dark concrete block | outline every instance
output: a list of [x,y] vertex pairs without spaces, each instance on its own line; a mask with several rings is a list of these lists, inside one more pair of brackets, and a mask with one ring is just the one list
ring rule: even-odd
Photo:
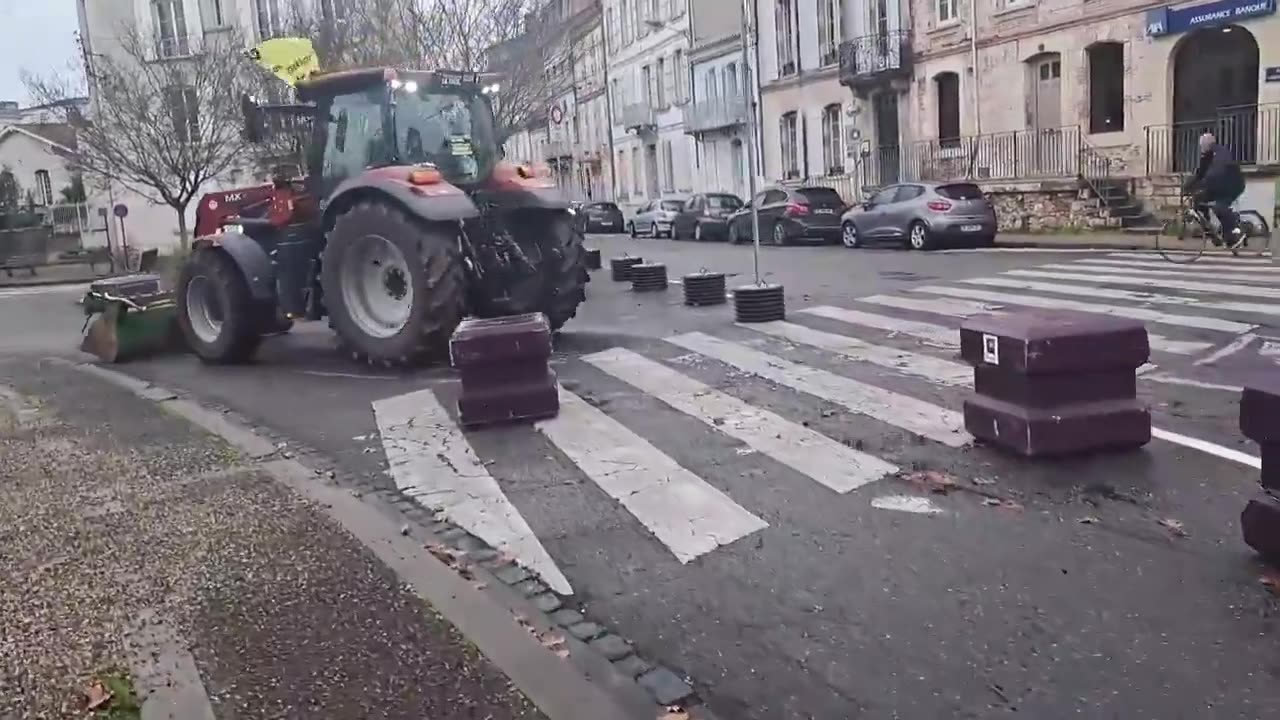
[[559,399],[555,372],[547,369],[543,380],[533,383],[492,385],[476,387],[463,384],[463,390],[458,400],[459,421],[463,427],[470,428],[495,424],[536,420],[555,416],[559,410]]
[[554,612],[562,606],[562,602],[559,597],[552,593],[548,592],[534,597],[532,600],[534,605],[540,612],[547,613]]
[[1245,436],[1260,444],[1280,444],[1280,377],[1255,375],[1248,378],[1243,389],[1240,402],[1240,429]]
[[693,694],[693,689],[680,677],[666,668],[659,667],[638,677],[638,683],[649,691],[659,705],[670,705],[678,703]]
[[548,366],[545,359],[495,364],[473,365],[459,369],[459,377],[466,388],[486,386],[535,384],[546,380]]
[[541,312],[523,315],[489,319],[466,319],[456,328],[450,340],[450,355],[452,365],[456,368],[478,365],[496,365],[509,364],[521,360],[546,360],[552,353],[550,324]]
[[1262,465],[1260,481],[1265,489],[1276,491],[1280,491],[1280,443],[1261,445],[1261,455]]
[[579,612],[568,608],[564,608],[556,611],[551,615],[551,620],[561,627],[568,627],[583,622],[584,618]]
[[588,621],[578,623],[571,626],[568,629],[571,635],[578,640],[586,642],[600,635],[604,630],[601,626],[593,622]]
[[1125,368],[1136,369],[1148,360],[1150,352],[1145,326],[1139,321],[1113,316],[1062,310],[1029,309],[995,315],[979,315],[966,319],[961,326],[961,357],[974,366],[992,365],[1025,374],[1047,374],[1067,372],[1084,372]]
[[1147,407],[1137,399],[1118,400],[1062,406],[1051,409],[1031,408],[974,394],[964,402],[965,428],[976,438],[1028,457],[1049,456],[1140,447],[1151,440],[1151,420]]
[[1280,562],[1280,498],[1265,491],[1249,501],[1241,516],[1241,523],[1243,538],[1246,544],[1268,560],[1274,562]]
[[1136,374],[1133,368],[1047,375],[1029,375],[989,365],[975,366],[974,388],[977,394],[1019,405],[1042,408],[1079,403],[1132,399],[1137,396]]
[[633,679],[652,670],[653,666],[641,658],[633,654],[613,664],[613,666],[616,670]]
[[624,639],[619,636],[611,634],[607,634],[590,641],[589,646],[606,657],[609,661],[614,661],[622,659],[631,653],[631,647]]
[[496,571],[495,576],[503,583],[509,585],[515,585],[524,581],[531,577],[530,573],[523,567],[514,564]]

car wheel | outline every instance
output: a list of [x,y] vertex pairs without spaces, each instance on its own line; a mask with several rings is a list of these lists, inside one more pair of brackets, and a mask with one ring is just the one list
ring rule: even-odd
[[923,251],[932,250],[934,246],[927,227],[922,221],[914,221],[909,229],[908,236],[909,247],[914,250]]
[[630,236],[633,239],[637,237],[637,234],[634,222],[629,222],[627,225],[627,229]]
[[858,248],[860,245],[860,238],[858,234],[856,226],[851,222],[846,222],[842,225],[841,238],[842,244],[848,248]]
[[652,238],[658,238],[659,234],[656,223],[651,223],[649,235]]
[[774,224],[773,233],[773,240],[774,244],[780,246],[787,245],[789,241],[786,230],[783,223],[779,222]]
[[694,229],[693,240],[697,242],[701,242],[705,240],[705,235],[704,237],[702,226],[700,223],[695,223]]

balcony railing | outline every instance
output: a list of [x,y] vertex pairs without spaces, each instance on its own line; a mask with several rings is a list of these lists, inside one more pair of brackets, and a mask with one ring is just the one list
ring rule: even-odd
[[1206,132],[1212,132],[1218,142],[1228,148],[1242,166],[1260,166],[1280,165],[1280,103],[1272,104],[1222,107],[1213,118],[1144,127],[1147,176],[1191,173],[1196,169],[1199,157],[1198,138]]
[[877,85],[889,79],[910,76],[912,65],[911,35],[908,29],[864,36],[843,42],[840,46],[840,80],[843,85],[856,89]]
[[740,126],[746,123],[748,110],[746,101],[740,96],[731,96],[726,98],[717,98],[698,101],[687,105],[683,108],[685,132],[691,134],[695,134]]
[[656,115],[655,110],[651,104],[646,101],[642,102],[627,104],[622,107],[620,114],[622,124],[626,130],[642,130],[654,127],[656,123]]

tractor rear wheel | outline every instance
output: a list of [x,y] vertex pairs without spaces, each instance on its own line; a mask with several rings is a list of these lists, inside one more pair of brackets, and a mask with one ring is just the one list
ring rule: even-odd
[[223,251],[215,248],[197,248],[183,267],[175,292],[178,324],[189,347],[205,362],[220,364],[241,363],[250,360],[261,342],[261,313],[265,311],[254,302],[245,278],[232,258]]
[[536,309],[545,314],[553,330],[559,329],[576,315],[578,307],[585,298],[585,287],[590,278],[586,265],[582,234],[575,229],[569,216],[562,212],[539,210],[519,212],[510,226],[523,247],[537,244],[541,257],[540,268],[542,293]]
[[394,205],[366,200],[341,213],[329,234],[323,260],[321,281],[331,326],[337,333],[341,346],[356,360],[385,366],[406,365],[446,357],[450,335],[466,314],[466,275],[455,238],[448,231],[413,219]]

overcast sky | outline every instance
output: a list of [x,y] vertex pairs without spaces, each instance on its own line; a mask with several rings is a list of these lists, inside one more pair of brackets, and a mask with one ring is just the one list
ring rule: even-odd
[[29,99],[20,78],[20,70],[24,68],[39,74],[65,71],[68,63],[78,52],[75,40],[77,28],[76,0],[0,0],[0,71],[0,100],[17,100],[25,106]]

